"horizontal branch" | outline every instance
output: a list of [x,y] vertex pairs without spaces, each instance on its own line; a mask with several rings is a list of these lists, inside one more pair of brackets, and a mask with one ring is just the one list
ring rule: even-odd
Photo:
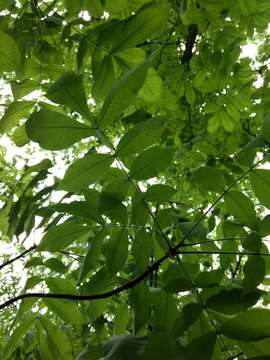
[[264,256],[270,256],[270,253],[251,252],[243,252],[225,251],[177,251],[173,254],[177,255],[180,254],[196,254],[215,255],[243,255]]
[[133,288],[143,280],[149,275],[157,269],[158,269],[162,262],[168,258],[169,258],[169,254],[166,254],[150,266],[147,270],[137,277],[124,285],[114,289],[114,290],[98,294],[90,295],[64,294],[66,293],[27,293],[19,295],[5,302],[0,305],[0,310],[1,310],[10,305],[24,299],[29,298],[36,298],[40,299],[45,298],[61,299],[72,300],[78,300],[82,301],[91,300],[95,300],[108,298],[129,289]]
[[[176,253],[181,253],[177,251],[185,241],[197,227],[207,215],[209,213],[210,213],[217,204],[231,188],[235,185],[251,171],[264,161],[270,156],[269,152],[265,157],[257,162],[242,174],[233,182],[224,191],[214,202],[210,207],[199,219],[190,230],[183,238],[179,243],[175,245],[173,249],[171,249],[162,257],[155,262],[139,276],[124,285],[117,288],[111,291],[99,294],[89,295],[64,294],[52,293],[25,293],[8,300],[0,305],[0,310],[1,310],[10,305],[26,298],[54,298],[72,300],[94,300],[108,298],[121,292],[132,288],[138,284],[154,271],[158,269],[161,264],[167,259],[173,257]],[[251,253],[239,253],[239,255],[258,255],[269,256],[269,254],[254,253],[250,252]],[[220,255],[222,253],[220,251],[215,253]],[[229,252],[228,252],[223,252],[225,254],[233,254]],[[187,254],[192,252],[181,252],[186,254]],[[199,253],[198,251],[193,253]],[[237,255],[237,253],[232,253],[234,254]],[[213,255],[215,252],[212,252]]]

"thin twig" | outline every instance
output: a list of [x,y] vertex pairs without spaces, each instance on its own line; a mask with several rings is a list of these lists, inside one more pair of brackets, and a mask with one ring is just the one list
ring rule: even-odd
[[15,257],[8,260],[0,265],[0,270],[4,268],[6,266],[23,257],[28,253],[37,248],[36,244],[35,246],[34,244],[33,246],[23,252]]

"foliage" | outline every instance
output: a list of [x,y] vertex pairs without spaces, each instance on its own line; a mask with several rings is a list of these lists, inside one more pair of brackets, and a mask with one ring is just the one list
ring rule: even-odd
[[[19,169],[15,162],[9,164],[1,152],[0,225],[2,243],[17,244],[19,256],[3,259],[1,279],[2,289],[0,359],[75,359],[79,360],[170,359],[266,359],[270,357],[270,316],[268,291],[270,268],[267,237],[270,233],[270,172],[268,163],[270,135],[269,98],[269,41],[270,3],[266,0],[158,0],[64,0],[60,1],[0,0],[0,69],[2,80],[12,91],[5,97],[0,125],[2,136],[8,136],[19,147],[33,152],[34,144],[45,151],[40,162]],[[23,265],[22,277],[26,283],[22,286],[16,276],[11,279],[8,266],[15,268],[15,260]],[[258,46],[256,61],[242,55],[242,46],[250,43]],[[65,161],[65,175],[52,177],[54,167],[62,156]],[[27,239],[42,229],[42,239],[29,248],[25,245]]]

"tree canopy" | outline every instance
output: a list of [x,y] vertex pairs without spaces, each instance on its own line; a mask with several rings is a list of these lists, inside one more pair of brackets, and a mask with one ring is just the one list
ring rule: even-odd
[[[137,360],[166,359],[175,360],[270,359],[270,255],[268,243],[270,232],[270,117],[269,113],[270,91],[269,42],[270,0],[15,0],[0,0],[0,69],[2,92],[1,100],[0,139],[8,139],[22,156],[23,165],[19,166],[17,157],[8,161],[9,147],[0,146],[0,216],[1,248],[0,358],[22,360]],[[32,161],[38,152],[39,162]]]

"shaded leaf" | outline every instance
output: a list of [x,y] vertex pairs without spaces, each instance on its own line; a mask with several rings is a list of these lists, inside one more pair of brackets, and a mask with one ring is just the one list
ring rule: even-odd
[[253,203],[252,202],[248,197],[239,191],[233,190],[231,190],[224,195],[225,204],[228,211],[231,215],[232,215],[243,224],[251,228],[256,228],[257,224],[256,214]]
[[106,172],[112,163],[114,158],[110,155],[93,153],[84,157],[72,163],[66,171],[65,175],[63,179],[60,183],[58,187],[59,189],[74,192],[78,192],[83,189],[87,188],[91,184],[97,182]]
[[114,274],[115,274],[124,267],[128,254],[128,234],[127,229],[122,229],[118,231],[116,231],[110,236],[109,242],[106,248],[106,252],[105,257],[106,259],[106,263],[109,273]]
[[90,232],[89,228],[81,224],[77,224],[72,222],[65,222],[65,223],[50,228],[46,234],[43,237],[38,247],[40,251],[56,251],[63,250],[71,244],[76,241],[81,241],[86,240],[89,236]]
[[57,112],[44,109],[41,110],[32,114],[26,124],[26,131],[28,136],[31,140],[39,143],[42,148],[50,150],[60,150],[65,149],[84,138],[92,136],[94,132],[91,128],[84,124],[80,123],[69,117]]
[[169,148],[163,148],[160,146],[155,146],[145,150],[137,156],[131,165],[130,172],[131,177],[137,180],[145,180],[157,176],[161,172],[165,171],[169,166],[172,160],[174,154],[173,149]]
[[81,114],[84,118],[91,121],[91,115],[88,107],[84,90],[82,76],[78,75],[71,71],[65,73],[52,84],[48,90],[46,95],[48,99],[56,103],[68,106],[72,110],[74,110]]

